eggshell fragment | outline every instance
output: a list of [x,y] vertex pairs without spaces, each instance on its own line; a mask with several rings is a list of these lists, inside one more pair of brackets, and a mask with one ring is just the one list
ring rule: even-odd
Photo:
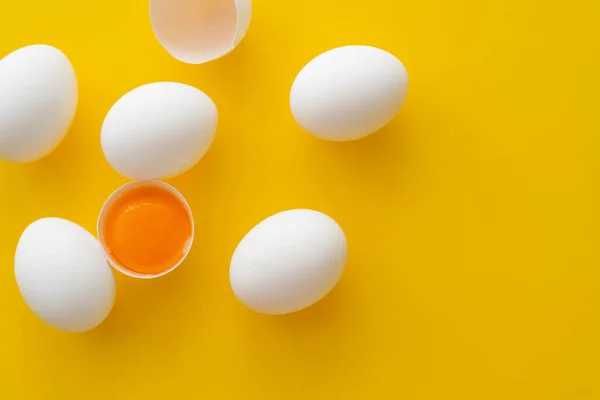
[[135,179],[164,179],[179,175],[195,165],[207,152],[214,138],[218,121],[217,109],[213,101],[203,92],[191,86],[172,82],[158,82],[139,87],[126,94],[115,103],[108,113],[102,126],[101,143],[105,156],[112,167],[125,176]]
[[0,158],[12,162],[31,162],[43,157],[55,149],[68,132],[75,115],[78,99],[77,81],[73,67],[67,57],[56,48],[45,45],[32,45],[17,50],[0,60]]
[[368,46],[345,46],[328,51],[311,60],[298,74],[291,89],[290,104],[294,118],[305,130],[319,138],[332,141],[346,141],[359,139],[379,130],[394,118],[404,101],[408,87],[408,76],[404,65],[393,55],[383,50]]
[[201,64],[222,57],[230,52],[238,45],[245,35],[249,27],[251,18],[251,0],[150,0],[150,15],[152,27],[157,38],[163,47],[174,57],[183,62],[191,64]]
[[82,227],[67,220],[56,218],[44,218],[33,223],[26,228],[17,245],[14,268],[17,284],[24,299],[33,312],[46,323],[58,329],[69,332],[83,332],[92,329],[101,323],[111,311],[115,297],[115,283],[112,271],[105,259],[99,241]]
[[344,233],[338,224],[330,217],[317,211],[299,209],[278,213],[268,218],[253,228],[240,242],[233,255],[230,267],[230,283],[235,294],[241,302],[251,309],[266,314],[284,314],[294,312],[310,306],[324,297],[337,283],[343,272],[347,256],[347,243]]

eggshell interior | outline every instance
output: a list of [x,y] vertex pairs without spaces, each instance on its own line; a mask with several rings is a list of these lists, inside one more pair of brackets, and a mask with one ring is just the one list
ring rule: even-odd
[[[172,186],[164,182],[153,180],[140,180],[131,182],[125,184],[112,193],[104,204],[100,212],[97,224],[98,239],[102,247],[102,250],[106,259],[112,267],[124,274],[131,277],[145,279],[157,278],[167,274],[176,269],[186,258],[192,246],[194,238],[194,221],[192,211],[183,195]],[[144,186],[156,186],[169,192],[178,198],[187,209],[191,225],[191,235],[186,247],[185,247],[183,255],[179,261],[169,269],[157,274],[143,274],[135,272],[123,265],[115,258],[111,254],[107,249],[105,241],[104,228],[108,211],[121,196],[128,191],[135,189]]]
[[233,50],[246,34],[250,23],[251,15],[251,0],[150,0],[150,13],[151,23],[156,36],[161,44],[172,56],[181,61],[192,64],[201,64],[222,57]]

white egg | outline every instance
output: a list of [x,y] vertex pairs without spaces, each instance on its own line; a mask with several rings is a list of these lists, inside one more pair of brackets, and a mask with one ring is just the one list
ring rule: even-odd
[[284,314],[294,312],[310,306],[328,294],[341,277],[347,258],[347,243],[344,233],[338,224],[330,217],[317,211],[298,209],[275,214],[254,227],[240,242],[233,255],[230,267],[230,282],[233,290],[238,299],[249,308],[265,314]]
[[56,48],[45,45],[32,45],[17,50],[0,60],[0,158],[12,162],[29,162],[34,161],[48,154],[57,147],[69,130],[75,115],[78,99],[77,81],[73,67],[67,57]]
[[376,132],[392,120],[399,110],[406,96],[408,85],[408,76],[404,65],[393,55],[383,50],[367,46],[345,46],[328,51],[313,59],[300,71],[293,84],[290,96],[291,109],[295,119],[306,131],[322,139],[333,141],[346,141],[359,139]]
[[218,121],[217,109],[213,101],[203,92],[191,86],[172,82],[159,82],[145,85],[137,88],[126,94],[115,103],[107,115],[102,128],[101,141],[104,153],[109,163],[121,174],[134,179],[165,179],[181,174],[195,165],[207,152],[214,138]]
[[112,271],[105,259],[100,245],[96,238],[81,226],[67,220],[56,218],[44,218],[33,223],[25,229],[18,243],[15,258],[15,276],[20,291],[24,299],[33,312],[46,323],[58,329],[69,332],[82,332],[90,330],[100,324],[110,314],[115,298],[115,283]]

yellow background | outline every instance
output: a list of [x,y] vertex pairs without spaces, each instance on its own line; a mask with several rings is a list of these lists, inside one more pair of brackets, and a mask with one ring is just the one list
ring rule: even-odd
[[[170,57],[156,41],[149,23],[148,0],[49,0],[4,1],[0,11],[0,55],[33,43],[54,44],[70,57],[79,78],[80,103],[74,125],[66,139],[52,155],[31,165],[0,163],[0,398],[5,399],[479,399],[600,399],[600,109],[600,3],[596,0],[433,0],[303,1],[255,0],[253,20],[247,37],[231,55],[202,66],[185,65]],[[221,116],[216,140],[206,157],[191,171],[171,182],[186,195],[196,214],[197,238],[189,260],[170,276],[153,281],[137,281],[117,274],[118,292],[114,311],[101,327],[84,335],[65,334],[44,325],[30,312],[18,293],[13,274],[13,253],[21,232],[31,221],[51,215],[71,219],[94,232],[96,216],[105,198],[126,179],[114,172],[103,158],[98,137],[104,116],[118,97],[141,84],[170,79],[196,86],[213,98]],[[316,306],[291,316],[273,317],[255,314],[238,303],[228,286],[229,257],[244,234],[263,218],[281,210],[307,207],[331,214],[346,231],[350,251],[346,274],[331,295]],[[348,44],[368,44],[383,48],[403,59],[411,78],[408,98],[398,118],[381,132],[359,142],[339,144],[320,141],[299,129],[289,111],[288,94],[295,75],[306,62],[327,49]]]

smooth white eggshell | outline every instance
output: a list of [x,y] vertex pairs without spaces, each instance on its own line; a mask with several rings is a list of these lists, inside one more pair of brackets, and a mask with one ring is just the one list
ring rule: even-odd
[[345,46],[328,51],[316,57],[305,66],[296,77],[291,90],[290,99],[291,110],[296,121],[308,132],[322,139],[333,141],[346,141],[359,139],[376,132],[392,120],[399,110],[405,99],[408,87],[408,76],[404,65],[393,55],[383,50],[368,46]]
[[203,92],[191,86],[173,82],[158,82],[139,87],[126,94],[115,103],[108,113],[102,126],[101,143],[104,153],[111,166],[123,175],[135,179],[165,179],[181,174],[195,165],[207,152],[214,138],[218,121],[217,109],[213,101]]
[[14,268],[17,284],[24,299],[33,312],[46,323],[58,329],[69,332],[83,332],[92,329],[101,323],[111,311],[115,297],[115,283],[112,271],[104,257],[99,243],[94,236],[80,226],[67,220],[56,218],[44,218],[33,223],[25,229],[17,245]]
[[160,43],[172,56],[181,61],[192,64],[199,64],[217,59],[229,53],[238,45],[245,35],[249,27],[251,18],[251,0],[150,0],[150,13],[151,23],[155,34]]
[[68,132],[75,115],[78,99],[77,81],[73,67],[67,57],[56,48],[45,45],[32,45],[16,50],[0,60],[0,158],[12,162],[31,162],[45,156],[55,149]]
[[240,242],[233,255],[230,267],[230,282],[233,290],[238,299],[249,308],[265,314],[284,314],[294,312],[310,306],[324,297],[337,283],[343,272],[347,257],[347,243],[344,233],[338,224],[330,217],[317,211],[299,209],[282,212],[269,217],[253,228]]

